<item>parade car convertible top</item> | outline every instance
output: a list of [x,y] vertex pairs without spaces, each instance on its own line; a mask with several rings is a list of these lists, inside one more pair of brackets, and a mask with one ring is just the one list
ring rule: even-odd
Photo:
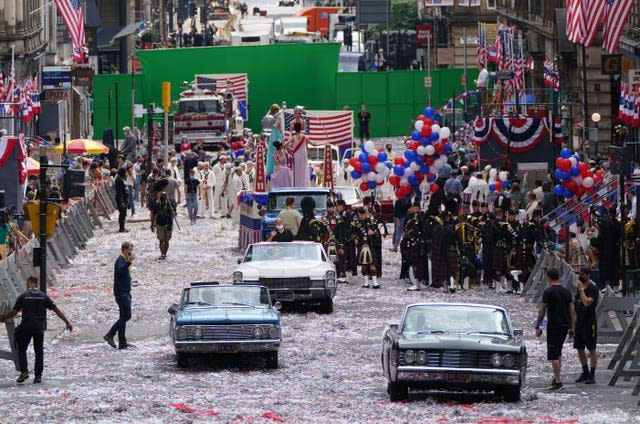
[[381,357],[383,372],[388,382],[387,390],[392,401],[408,399],[408,389],[430,389],[492,391],[507,401],[514,402],[520,400],[520,391],[525,379],[527,362],[526,346],[521,341],[522,330],[513,330],[506,310],[497,306],[455,303],[418,303],[407,306],[398,325],[392,324],[384,331]]
[[170,326],[170,334],[176,353],[177,367],[188,367],[189,357],[196,354],[213,353],[255,353],[265,357],[267,368],[278,368],[278,351],[281,341],[280,317],[278,312],[279,304],[272,305],[268,290],[265,286],[251,285],[236,286],[228,285],[220,285],[216,282],[196,282],[183,289],[179,304],[173,304],[168,311],[171,315]]
[[336,292],[336,268],[321,243],[302,241],[293,242],[269,242],[255,243],[248,246],[244,255],[233,274],[234,284],[258,284],[268,287],[271,296],[277,301],[283,302],[314,303],[319,306],[318,311],[322,313],[331,313],[333,309],[333,298]]

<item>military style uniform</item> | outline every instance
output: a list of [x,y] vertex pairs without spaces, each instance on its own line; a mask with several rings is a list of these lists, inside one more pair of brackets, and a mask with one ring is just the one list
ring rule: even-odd
[[351,212],[345,210],[341,213],[336,213],[335,237],[338,251],[336,263],[336,269],[338,277],[338,281],[346,282],[347,272],[352,269],[351,264],[355,262],[351,260],[352,244],[350,240],[350,227],[353,217]]
[[425,252],[424,246],[425,242],[423,231],[423,225],[420,212],[408,214],[404,224],[400,246],[400,250],[402,258],[400,278],[405,279],[410,278],[409,270],[412,269],[414,278],[418,281],[425,281],[425,273],[423,264],[425,264],[423,253]]
[[[356,219],[352,221],[350,228],[350,240],[353,242],[356,249],[358,265],[360,265],[362,274],[365,278],[364,287],[369,287],[369,276],[373,281],[373,288],[379,288],[377,278],[381,271],[381,254],[382,238],[376,221],[372,218],[367,218],[363,220]],[[370,230],[373,234],[368,234]]]

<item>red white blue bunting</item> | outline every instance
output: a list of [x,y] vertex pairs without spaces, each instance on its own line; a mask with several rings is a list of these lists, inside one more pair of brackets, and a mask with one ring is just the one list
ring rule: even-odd
[[2,168],[9,157],[13,151],[17,142],[18,142],[18,137],[10,137],[6,136],[0,138],[0,168]]
[[488,137],[491,132],[492,122],[493,124],[493,118],[477,118],[474,125],[474,135],[473,140],[474,144],[483,144],[487,142]]
[[550,131],[549,124],[546,119],[519,117],[493,117],[491,118],[480,118],[476,120],[475,125],[474,143],[479,144],[483,144],[487,142],[490,135],[500,147],[514,153],[523,153],[533,150],[539,143],[550,135]]

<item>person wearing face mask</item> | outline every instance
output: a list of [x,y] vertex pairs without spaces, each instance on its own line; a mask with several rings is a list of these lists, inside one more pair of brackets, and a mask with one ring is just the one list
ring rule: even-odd
[[[576,383],[595,384],[595,373],[597,362],[597,353],[596,349],[597,339],[597,330],[596,307],[598,302],[599,292],[597,285],[591,279],[591,268],[587,267],[581,267],[579,273],[576,293],[574,302],[576,314],[574,342],[573,345],[577,352],[582,368],[582,373],[575,381]],[[587,358],[586,349],[589,353],[589,360],[587,363]]]
[[267,240],[271,242],[292,242],[294,238],[293,233],[289,229],[285,229],[281,218],[276,218],[275,225],[276,223],[276,229],[271,232]]

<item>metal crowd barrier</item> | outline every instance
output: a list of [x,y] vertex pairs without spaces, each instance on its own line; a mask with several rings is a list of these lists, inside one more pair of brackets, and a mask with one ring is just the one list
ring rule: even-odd
[[[114,191],[112,186],[103,184],[94,187],[86,193],[85,197],[70,205],[58,221],[54,235],[47,242],[47,285],[56,285],[56,274],[62,269],[70,265],[71,261],[94,235],[94,229],[103,227],[100,217],[110,220],[113,212],[117,210]],[[0,262],[0,314],[5,314],[11,309],[17,298],[26,288],[26,279],[30,276],[39,276],[39,269],[33,265],[33,250],[40,245],[36,234],[34,238]],[[13,360],[18,371],[17,350],[14,339],[15,321],[11,319],[5,323],[9,345],[9,350],[0,348],[0,359]]]

